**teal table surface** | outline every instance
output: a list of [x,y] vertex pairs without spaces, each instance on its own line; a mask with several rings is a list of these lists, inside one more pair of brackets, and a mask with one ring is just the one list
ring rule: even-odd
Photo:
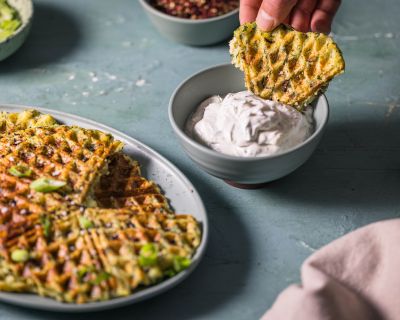
[[152,26],[135,0],[67,0],[37,0],[35,4],[35,20],[28,42],[12,57],[0,63],[0,102],[41,106],[61,110],[93,119],[120,130],[144,142],[165,156],[180,168],[195,185],[205,202],[209,214],[211,233],[205,258],[193,274],[181,285],[153,299],[124,308],[93,314],[64,315],[37,311],[0,304],[0,319],[231,319],[257,319],[269,308],[280,291],[292,283],[300,281],[299,268],[306,257],[325,244],[359,227],[375,221],[398,217],[400,213],[400,31],[399,25],[400,5],[399,0],[344,0],[333,27],[334,36],[342,49],[347,63],[346,74],[333,81],[327,93],[331,108],[331,117],[328,128],[318,149],[309,161],[294,173],[259,190],[250,191],[235,189],[201,171],[187,158],[174,136],[168,120],[167,108],[170,95],[181,81],[202,68],[229,61],[227,42],[211,47],[201,48],[185,47],[162,38]]

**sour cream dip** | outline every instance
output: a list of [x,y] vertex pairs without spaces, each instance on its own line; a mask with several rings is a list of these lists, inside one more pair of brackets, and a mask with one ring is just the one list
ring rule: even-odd
[[299,112],[295,108],[276,102],[260,98],[248,91],[230,93],[223,98],[219,96],[213,96],[202,102],[186,122],[186,132],[197,141],[218,152],[229,155],[243,157],[256,157],[276,154],[294,147],[307,139],[313,132],[314,126],[311,106],[303,112]]

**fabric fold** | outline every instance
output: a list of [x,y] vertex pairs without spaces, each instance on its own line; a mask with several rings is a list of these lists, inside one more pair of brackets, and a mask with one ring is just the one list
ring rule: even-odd
[[342,320],[373,320],[378,319],[391,320],[400,319],[400,223],[400,219],[394,219],[375,223],[352,232],[345,236],[334,241],[316,252],[305,261],[301,271],[302,285],[293,285],[289,287],[280,294],[271,308],[263,315],[262,320]]

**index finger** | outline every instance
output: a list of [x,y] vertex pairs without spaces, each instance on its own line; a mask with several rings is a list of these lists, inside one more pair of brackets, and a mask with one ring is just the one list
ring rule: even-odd
[[331,28],[332,21],[341,3],[341,0],[320,0],[313,14],[311,21],[311,27],[312,31],[318,32],[322,32],[327,34],[330,32]]
[[261,5],[260,11],[264,11],[270,16],[276,20],[280,22],[283,22],[289,15],[293,8],[299,0],[264,0]]
[[261,5],[256,21],[258,26],[262,29],[266,31],[271,31],[286,19],[289,17],[290,13],[297,2],[297,0],[264,0]]
[[255,21],[260,7],[262,2],[262,0],[241,0],[240,3],[240,23],[242,24],[247,22],[251,22]]

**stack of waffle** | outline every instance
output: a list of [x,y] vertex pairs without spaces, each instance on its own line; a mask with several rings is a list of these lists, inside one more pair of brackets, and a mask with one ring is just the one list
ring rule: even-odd
[[265,99],[269,99],[293,106],[300,111],[318,95],[325,90],[329,82],[337,75],[344,71],[345,64],[341,53],[338,47],[330,37],[320,33],[310,32],[306,33],[298,32],[285,25],[281,25],[271,32],[265,32],[258,29],[255,23],[246,23],[238,28],[234,33],[234,37],[230,43],[230,52],[232,56],[232,63],[244,72],[246,87],[255,94]]
[[129,295],[135,290],[151,285],[176,274],[188,267],[191,259],[201,240],[200,224],[190,215],[175,215],[164,196],[156,184],[141,177],[139,163],[122,153],[122,143],[113,139],[111,135],[98,131],[60,125],[50,116],[33,111],[27,111],[19,114],[0,113],[0,290],[5,291],[37,293],[63,302],[82,303],[104,300]]

